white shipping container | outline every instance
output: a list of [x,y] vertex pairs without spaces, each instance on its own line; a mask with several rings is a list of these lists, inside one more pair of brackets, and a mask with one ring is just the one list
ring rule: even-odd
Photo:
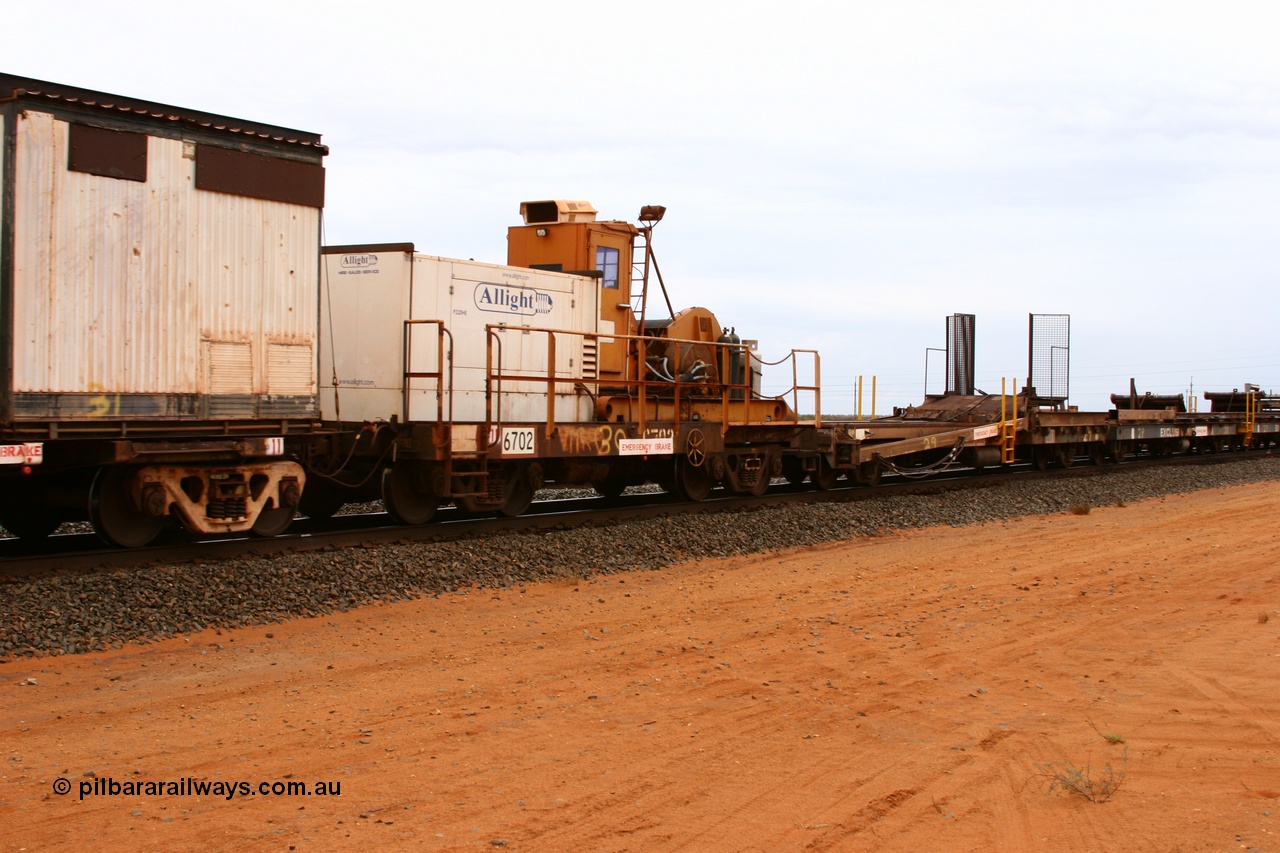
[[[74,418],[314,416],[316,411],[315,366],[320,208],[196,188],[197,143],[191,139],[146,134],[145,180],[123,179],[68,168],[71,120],[29,108],[11,113],[14,157],[12,179],[13,221],[0,225],[13,230],[11,320],[14,357],[8,367],[13,412],[16,419]],[[135,133],[147,133],[147,120],[140,120]]]
[[[322,331],[333,335],[321,348],[321,409],[324,420],[372,422],[392,420],[434,422],[443,406],[443,417],[461,424],[486,421],[486,377],[493,373],[510,377],[494,388],[491,418],[506,423],[544,422],[548,412],[549,340],[554,337],[556,379],[553,405],[556,422],[581,422],[593,419],[593,400],[572,380],[593,379],[594,359],[583,360],[584,350],[595,349],[583,336],[598,333],[599,283],[592,278],[414,254],[411,246],[366,246],[325,250],[321,287]],[[452,351],[452,382],[448,357],[442,372],[438,355],[443,327],[446,351]],[[421,375],[405,380],[406,349],[411,373],[446,373],[442,381]],[[336,368],[337,400],[330,380]],[[486,325],[496,326],[490,337]]]

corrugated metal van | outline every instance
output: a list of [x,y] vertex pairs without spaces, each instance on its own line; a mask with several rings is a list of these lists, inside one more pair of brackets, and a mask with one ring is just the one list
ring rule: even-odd
[[274,534],[288,527],[305,483],[301,443],[318,424],[316,365],[320,231],[326,149],[317,135],[0,73],[0,526],[22,537],[45,537],[63,521],[89,517],[101,537],[119,546],[143,545],[174,520],[193,532]]
[[317,136],[0,74],[0,174],[5,202],[0,218],[0,422],[241,420],[314,417],[318,252],[326,150]]

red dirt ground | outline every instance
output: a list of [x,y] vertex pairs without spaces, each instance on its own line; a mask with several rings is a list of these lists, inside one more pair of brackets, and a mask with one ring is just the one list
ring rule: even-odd
[[[269,850],[390,849],[550,851],[1274,851],[1280,831],[1280,691],[1276,687],[1280,618],[1280,485],[1266,484],[962,529],[936,528],[758,557],[682,565],[668,570],[408,602],[286,624],[199,635],[104,653],[1,664],[0,838],[5,849]],[[124,784],[186,780],[247,784],[248,794],[125,793]],[[1074,773],[1098,785],[1121,780],[1108,802],[1095,803],[1055,787]],[[255,791],[276,781],[341,786],[338,795],[273,796]],[[60,777],[72,792],[53,793]]]

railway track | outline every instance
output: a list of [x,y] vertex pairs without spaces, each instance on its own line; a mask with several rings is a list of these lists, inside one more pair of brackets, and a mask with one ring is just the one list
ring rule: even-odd
[[1218,454],[1136,459],[1120,465],[1075,465],[1041,472],[1029,464],[1017,464],[986,473],[960,468],[948,474],[921,480],[887,474],[878,486],[870,488],[840,480],[834,490],[816,491],[808,484],[795,486],[779,481],[763,497],[739,496],[719,488],[706,501],[688,502],[664,492],[647,492],[610,499],[595,497],[552,498],[535,501],[527,513],[515,518],[470,515],[452,507],[443,508],[431,524],[407,527],[394,523],[385,511],[336,516],[323,524],[299,518],[287,534],[272,538],[234,537],[195,539],[177,532],[168,540],[145,548],[125,550],[108,547],[92,532],[60,534],[38,542],[0,538],[0,581],[57,573],[120,570],[141,566],[211,561],[420,542],[444,542],[517,531],[543,531],[680,515],[734,512],[751,509],[832,502],[873,501],[893,496],[931,494],[988,487],[1016,480],[1022,482],[1067,478],[1105,477],[1113,473],[1174,466],[1227,464],[1261,455],[1264,451],[1247,454]]
[[603,500],[545,502],[531,515],[514,519],[457,518],[421,528],[387,527],[378,515],[347,520],[351,530],[300,531],[282,539],[221,541],[134,552],[85,552],[79,555],[13,559],[0,564],[0,658],[77,653],[194,634],[211,628],[218,632],[424,597],[516,588],[547,582],[578,585],[600,575],[613,575],[623,584],[628,573],[655,571],[680,562],[743,557],[788,548],[807,547],[899,530],[998,522],[1086,507],[1114,507],[1167,494],[1280,480],[1280,461],[1265,454],[1230,455],[1200,459],[1137,461],[1120,466],[974,476],[817,493],[780,488],[759,501],[725,497],[689,505],[662,498],[609,503]]

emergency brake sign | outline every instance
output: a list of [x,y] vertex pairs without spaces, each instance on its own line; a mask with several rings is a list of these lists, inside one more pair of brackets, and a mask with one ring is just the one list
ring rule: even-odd
[[15,464],[32,465],[41,463],[43,456],[43,443],[30,443],[7,445],[0,445],[0,464]]

